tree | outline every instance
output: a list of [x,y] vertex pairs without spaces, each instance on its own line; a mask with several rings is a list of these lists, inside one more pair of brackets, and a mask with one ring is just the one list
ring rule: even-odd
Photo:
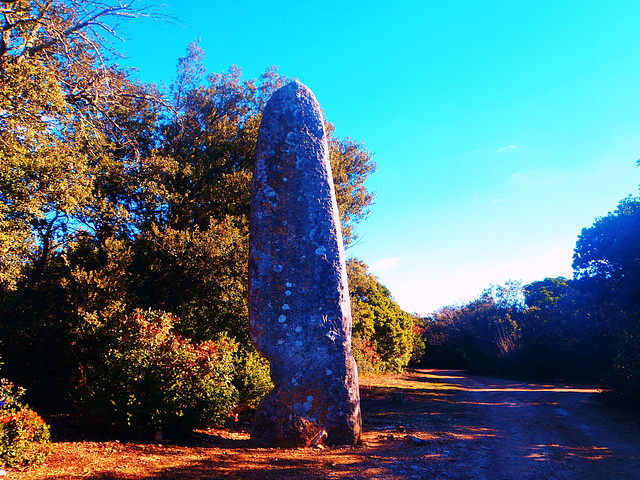
[[[154,14],[149,10],[135,8],[136,1],[17,0],[0,3],[2,34],[0,42],[0,246],[0,332],[9,368],[30,380],[30,394],[64,392],[72,376],[74,329],[82,329],[82,323],[98,316],[89,306],[99,304],[97,298],[116,296],[112,288],[88,297],[74,296],[69,286],[81,278],[79,268],[95,293],[106,283],[119,286],[118,280],[104,278],[107,274],[122,278],[123,272],[113,270],[111,249],[121,249],[115,236],[125,236],[133,230],[132,213],[147,190],[137,173],[147,169],[140,164],[144,153],[151,145],[159,95],[153,88],[131,81],[125,72],[108,62],[114,53],[109,44],[116,20]],[[69,264],[67,254],[80,246],[91,252],[82,266]],[[103,263],[102,267],[95,266],[96,259]]]
[[592,316],[591,301],[588,296],[578,289],[576,282],[562,277],[556,277],[534,282],[524,287],[525,300],[527,307],[519,319],[521,338],[520,353],[525,373],[539,377],[576,379],[592,381],[599,380],[603,359],[607,357],[606,341],[602,331],[598,327],[597,319]]
[[640,394],[640,301],[640,197],[628,197],[620,202],[616,210],[605,217],[598,218],[591,227],[583,229],[576,245],[573,264],[574,273],[581,290],[587,294],[593,303],[591,314],[603,328],[598,335],[607,339],[610,353],[611,365],[606,375],[608,385],[618,393],[637,400]]
[[628,197],[619,203],[618,208],[613,212],[604,217],[597,219],[592,227],[583,229],[576,245],[573,262],[573,266],[576,278],[580,280],[591,278],[615,290],[619,301],[623,302],[629,307],[640,306],[640,197]]
[[393,299],[389,290],[379,283],[378,279],[368,272],[368,267],[360,260],[350,259],[347,264],[353,323],[353,331],[354,353],[361,372],[376,371],[399,371],[408,364],[416,347],[421,348],[422,344],[418,336],[422,333],[416,329],[417,319],[401,309]]
[[348,138],[342,139],[332,137],[334,130],[333,124],[327,123],[327,130],[329,137],[330,159],[336,194],[340,214],[344,244],[347,246],[356,241],[358,237],[355,233],[355,226],[363,220],[369,214],[369,208],[373,202],[375,195],[367,190],[364,183],[375,171],[377,167],[370,154],[363,145]]
[[520,305],[521,287],[519,282],[510,281],[505,285],[493,286],[486,290],[476,299],[463,305],[443,307],[434,313],[425,323],[425,352],[424,363],[451,367],[466,368],[485,373],[512,371],[518,364],[518,352],[520,345],[520,333],[517,322],[520,314]]
[[95,177],[110,166],[104,162],[113,155],[132,158],[125,151],[136,151],[140,147],[131,124],[137,122],[135,112],[141,112],[139,101],[157,101],[157,92],[129,81],[121,70],[105,63],[111,51],[104,37],[115,33],[111,23],[115,19],[153,14],[147,10],[134,7],[135,1],[105,3],[97,1],[63,0],[17,0],[2,2],[0,52],[0,222],[3,231],[0,237],[0,285],[14,290],[30,266],[32,281],[40,275],[48,264],[51,254],[72,238],[77,228],[77,220],[99,217],[105,213],[95,214],[101,207],[114,208],[92,198],[92,193],[103,188]]

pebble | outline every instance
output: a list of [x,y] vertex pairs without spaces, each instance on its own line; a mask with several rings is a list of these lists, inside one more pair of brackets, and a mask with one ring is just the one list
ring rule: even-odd
[[427,441],[419,438],[420,437],[414,436],[407,436],[406,438],[408,443],[414,446],[419,446],[424,445],[428,442]]

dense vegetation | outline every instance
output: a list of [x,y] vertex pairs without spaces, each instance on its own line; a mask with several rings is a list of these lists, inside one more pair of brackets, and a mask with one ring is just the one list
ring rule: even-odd
[[[154,15],[153,11],[134,9],[135,1],[109,3],[75,0],[17,0],[2,2],[0,56],[0,354],[4,363],[2,374],[27,389],[28,402],[41,411],[72,412],[86,424],[114,433],[179,434],[201,425],[223,422],[243,408],[254,406],[270,387],[268,364],[254,349],[248,334],[247,293],[248,217],[254,149],[262,108],[273,91],[288,81],[270,68],[258,79],[244,80],[238,68],[207,75],[203,65],[204,52],[194,43],[178,61],[175,80],[166,91],[135,80],[118,65],[106,39],[118,18]],[[412,361],[531,376],[596,381],[622,396],[640,398],[640,198],[627,198],[610,214],[584,229],[575,248],[573,279],[549,278],[524,286],[514,282],[490,289],[468,305],[442,308],[426,320],[404,313],[363,262],[353,258],[348,265],[353,317],[355,353],[361,373],[397,371]],[[356,241],[355,226],[366,216],[374,197],[364,185],[377,166],[363,144],[334,136],[333,126],[327,121],[331,161],[346,246]],[[34,412],[16,401],[17,394],[4,380],[0,400],[0,449],[13,463],[42,451],[32,443],[46,443],[48,432]],[[22,441],[22,431],[38,431],[39,438]]]
[[[179,432],[210,422],[222,422],[237,409],[254,405],[270,387],[267,362],[255,351],[248,335],[247,293],[248,219],[254,149],[263,106],[273,91],[288,81],[271,68],[258,79],[243,80],[240,70],[232,66],[227,72],[206,74],[203,64],[204,53],[197,44],[189,44],[186,57],[178,59],[176,78],[166,92],[136,80],[114,62],[117,58],[106,40],[120,18],[157,15],[130,2],[99,2],[75,0],[18,0],[2,2],[0,59],[0,345],[4,374],[26,388],[30,403],[42,410],[73,411],[86,423],[115,432]],[[398,369],[406,365],[416,342],[415,319],[402,311],[361,262],[354,261],[351,275],[358,354],[364,370]],[[374,197],[363,184],[377,166],[363,145],[348,138],[335,138],[333,126],[327,122],[331,161],[346,246],[355,241],[355,225],[366,216]],[[383,361],[367,363],[367,354]]]
[[548,278],[523,286],[515,282],[485,291],[480,298],[465,305],[442,308],[426,320],[426,363],[463,367],[482,372],[515,374],[541,378],[562,378],[570,380],[597,382],[617,396],[637,402],[640,397],[640,197],[628,197],[620,202],[616,210],[597,220],[591,227],[583,229],[576,244],[573,260],[574,279]]

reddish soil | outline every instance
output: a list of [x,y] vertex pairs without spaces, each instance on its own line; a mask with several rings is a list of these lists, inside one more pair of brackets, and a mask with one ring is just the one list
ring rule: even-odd
[[615,409],[604,404],[596,389],[527,383],[472,376],[457,371],[411,370],[403,374],[370,378],[361,381],[364,426],[363,445],[356,448],[312,448],[289,450],[250,447],[247,428],[200,430],[188,444],[153,444],[54,440],[52,454],[44,465],[9,471],[6,480],[47,479],[133,480],[154,479],[324,479],[387,479],[467,479],[471,480],[544,479],[640,479],[640,412]]

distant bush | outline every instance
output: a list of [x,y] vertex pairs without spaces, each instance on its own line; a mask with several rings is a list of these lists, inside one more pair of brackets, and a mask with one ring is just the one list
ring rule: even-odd
[[428,366],[450,368],[464,368],[481,373],[510,373],[519,363],[520,334],[516,320],[520,317],[520,309],[515,299],[520,288],[519,282],[512,282],[503,287],[485,290],[480,297],[464,305],[444,307],[435,312],[427,319],[424,332],[425,352],[422,364]]
[[384,372],[385,364],[382,363],[380,356],[376,350],[375,347],[369,340],[363,339],[357,333],[352,336],[353,348],[353,353],[358,369],[359,376],[365,376]]
[[24,389],[14,387],[12,383],[5,379],[0,379],[0,465],[11,466],[34,463],[42,460],[49,454],[49,427],[39,415],[27,406],[21,404],[18,400],[24,393]]
[[171,435],[185,434],[198,427],[222,423],[236,404],[237,391],[233,384],[235,343],[225,338],[196,344],[172,332],[175,319],[170,313],[138,310],[124,318],[113,335],[112,344],[99,363],[84,366],[76,398],[78,410],[89,424],[116,433],[151,435],[161,432]]
[[354,355],[360,374],[400,371],[412,361],[419,360],[424,351],[424,342],[422,338],[422,326],[417,318],[402,310],[393,299],[389,290],[379,282],[375,276],[369,273],[367,265],[356,259],[350,259],[347,266],[353,322],[353,343]]

